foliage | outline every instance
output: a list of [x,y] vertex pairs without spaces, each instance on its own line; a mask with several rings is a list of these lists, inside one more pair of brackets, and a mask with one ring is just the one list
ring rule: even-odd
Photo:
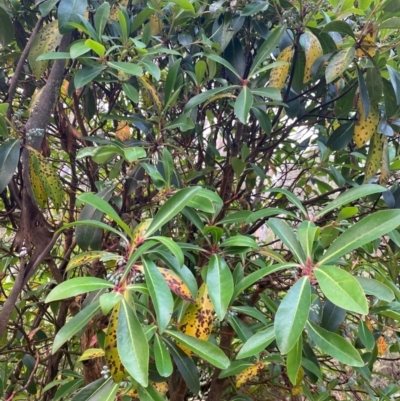
[[382,360],[400,352],[398,331],[400,294],[398,276],[400,237],[399,189],[396,183],[399,160],[397,140],[400,123],[400,61],[398,56],[399,0],[349,2],[345,0],[200,2],[187,0],[158,1],[34,0],[0,1],[0,120],[1,290],[3,306],[0,315],[0,396],[4,399],[55,400],[207,400],[296,399],[319,400],[348,399],[388,400],[400,391],[394,375],[383,375]]

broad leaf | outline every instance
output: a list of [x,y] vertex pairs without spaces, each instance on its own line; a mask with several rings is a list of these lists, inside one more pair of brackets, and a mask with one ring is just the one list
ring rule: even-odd
[[72,31],[73,27],[69,25],[71,22],[78,23],[82,21],[79,17],[85,14],[87,7],[87,0],[61,0],[57,8],[58,26],[61,34],[65,34]]
[[211,256],[207,269],[206,281],[212,303],[219,320],[223,320],[232,297],[234,288],[234,285],[231,271],[225,260],[220,256],[215,254]]
[[154,337],[154,356],[157,370],[160,375],[164,377],[168,377],[172,374],[173,370],[173,366],[172,364],[170,355],[166,346],[160,336],[157,333]]
[[317,279],[322,292],[330,301],[343,309],[362,314],[368,314],[368,304],[364,293],[358,281],[349,273],[337,267],[324,265],[314,269],[314,273]]
[[120,309],[117,332],[117,342],[118,352],[123,365],[130,375],[140,384],[146,388],[148,384],[149,354],[149,348],[147,340],[142,327],[135,313],[129,304],[124,300],[122,300]]
[[153,261],[145,257],[142,258],[146,282],[154,307],[157,317],[157,321],[160,334],[165,330],[169,323],[171,318],[174,305],[173,297],[170,290],[161,273],[156,266]]
[[236,359],[241,359],[253,356],[261,352],[270,344],[274,341],[275,337],[274,327],[272,326],[258,332],[248,339],[241,349],[237,355]]
[[241,123],[246,124],[250,110],[253,104],[253,96],[251,91],[246,85],[241,91],[235,102],[234,109],[235,113]]
[[65,324],[57,333],[53,343],[52,354],[53,354],[66,342],[75,334],[85,327],[88,322],[97,314],[100,309],[100,305],[99,301],[97,301],[92,303],[83,309],[76,315]]
[[340,76],[345,72],[349,65],[353,61],[355,54],[355,47],[349,47],[349,48],[339,51],[329,62],[328,66],[326,67],[325,74],[326,82],[329,83],[333,81]]
[[310,322],[307,325],[307,331],[312,341],[324,352],[336,359],[340,362],[350,366],[363,367],[364,363],[356,349],[347,341],[341,336],[323,329]]
[[353,277],[358,281],[366,295],[372,295],[377,297],[377,298],[387,302],[392,302],[395,297],[395,295],[391,289],[387,285],[380,282],[374,279],[365,277],[357,276]]
[[311,289],[308,277],[302,277],[293,285],[279,305],[275,318],[274,325],[276,341],[279,348],[282,354],[286,354],[294,347],[306,324],[311,304]]
[[111,289],[115,286],[109,282],[103,279],[98,278],[94,277],[77,277],[63,282],[55,287],[49,294],[46,299],[46,303],[73,297],[84,293],[98,290],[103,289]]
[[301,336],[300,336],[294,347],[291,349],[287,355],[286,366],[287,372],[289,379],[294,386],[298,383],[296,383],[298,376],[299,370],[301,366],[302,359],[303,341]]
[[230,362],[229,360],[222,350],[213,343],[196,338],[177,331],[167,330],[165,332],[181,344],[186,347],[199,356],[213,365],[220,369],[225,369],[229,366]]
[[340,236],[336,239],[319,261],[319,265],[324,265],[331,261],[335,260],[355,249],[360,247],[368,243],[397,228],[400,224],[400,211],[395,209],[391,210],[385,210],[376,212],[359,221],[348,229]]
[[18,140],[7,142],[0,147],[0,193],[3,192],[11,180],[14,173],[17,167],[19,159],[20,153],[20,141]]

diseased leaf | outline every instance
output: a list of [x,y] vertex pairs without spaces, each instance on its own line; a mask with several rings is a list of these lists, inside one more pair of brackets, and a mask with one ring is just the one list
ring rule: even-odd
[[333,81],[340,76],[345,72],[349,65],[353,60],[355,55],[355,51],[354,47],[349,47],[349,48],[339,51],[329,62],[328,66],[326,67],[325,74],[326,82],[329,83]]

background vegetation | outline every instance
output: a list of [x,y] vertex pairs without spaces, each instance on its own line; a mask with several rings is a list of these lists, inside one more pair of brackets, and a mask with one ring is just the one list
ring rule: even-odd
[[5,400],[196,400],[390,400],[398,398],[399,302],[400,191],[396,182],[400,165],[397,139],[400,123],[399,0],[241,1],[190,1],[0,0],[0,270],[1,274],[0,351],[0,397]]

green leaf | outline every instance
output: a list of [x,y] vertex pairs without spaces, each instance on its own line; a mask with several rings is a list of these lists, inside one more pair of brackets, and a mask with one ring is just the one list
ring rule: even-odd
[[20,154],[20,140],[16,140],[14,141],[9,141],[4,144],[0,147],[0,193],[3,192],[11,180],[14,173],[18,165]]
[[248,236],[240,235],[234,235],[225,240],[224,242],[220,244],[220,247],[249,247],[251,248],[258,249],[258,245],[254,239]]
[[133,147],[131,148],[126,148],[124,149],[124,153],[125,157],[128,162],[133,162],[141,158],[145,158],[146,156],[146,151],[142,148],[137,147]]
[[[216,62],[221,64],[226,68],[228,69],[235,75],[239,78],[241,78],[237,71],[235,69],[228,61],[221,57],[215,54],[211,53],[205,53],[204,56],[209,59],[216,61]],[[198,53],[202,55],[204,53]]]
[[171,0],[171,2],[175,4],[180,8],[183,10],[195,13],[194,7],[193,7],[192,3],[188,0]]
[[360,186],[352,188],[340,195],[326,206],[322,210],[315,215],[316,219],[320,218],[324,215],[332,210],[336,209],[340,207],[348,204],[355,200],[377,193],[381,193],[386,191],[385,187],[373,184],[365,184]]
[[84,193],[79,196],[78,199],[88,204],[106,214],[116,223],[130,236],[132,236],[132,232],[128,225],[124,223],[117,213],[109,203],[97,195],[93,193]]
[[188,101],[184,107],[184,112],[187,112],[191,110],[195,107],[204,102],[205,102],[211,98],[215,95],[223,93],[230,91],[234,91],[236,89],[240,87],[236,85],[231,85],[233,86],[228,86],[220,87],[208,90],[197,95],[192,98]]
[[72,22],[78,23],[81,22],[79,15],[84,17],[87,7],[87,0],[61,0],[58,6],[57,11],[57,18],[58,22],[59,30],[61,34],[65,34],[70,32],[74,29],[68,24]]
[[250,224],[256,221],[270,216],[282,214],[296,218],[295,214],[280,208],[266,208],[254,212],[250,214],[246,221],[246,224]]
[[[91,39],[87,39],[85,42],[85,45],[96,53],[99,57],[103,57],[105,53],[105,48],[102,44]],[[109,4],[107,3],[102,3],[105,4]]]
[[174,62],[169,69],[168,72],[165,85],[164,102],[164,106],[166,106],[169,102],[171,95],[173,92],[178,74],[182,58],[180,58]]
[[75,334],[85,327],[88,322],[95,316],[100,309],[100,305],[99,301],[97,301],[92,303],[83,309],[76,315],[71,319],[59,330],[54,339],[52,351],[52,354],[55,354],[57,350]]
[[110,14],[110,4],[107,2],[102,3],[97,9],[94,17],[95,27],[96,30],[99,37],[100,38],[101,38],[108,21]]
[[274,341],[275,337],[274,327],[272,326],[258,332],[248,339],[241,349],[237,355],[236,359],[242,359],[250,357],[258,354],[263,351],[266,347]]
[[109,282],[103,279],[98,278],[94,277],[79,277],[70,279],[61,283],[54,288],[52,290],[48,295],[45,301],[47,303],[72,297],[89,292],[98,290],[103,289],[111,289],[115,286]]
[[149,386],[145,388],[139,385],[137,389],[140,401],[165,401],[165,398],[151,385],[149,385]]
[[312,260],[313,252],[313,246],[314,242],[318,236],[320,229],[313,222],[307,221],[303,221],[298,228],[297,234],[301,245],[308,259]]
[[72,44],[69,50],[70,50],[70,57],[73,59],[77,58],[86,53],[90,51],[90,48],[84,43],[87,41],[83,40],[78,40]]
[[38,57],[37,57],[36,61],[50,60],[63,59],[67,59],[71,58],[70,53],[66,52],[49,52],[51,53],[47,53],[43,54]]
[[146,282],[153,304],[156,313],[159,332],[161,333],[165,330],[169,323],[171,318],[174,305],[173,297],[169,288],[162,275],[154,263],[147,257],[142,258]]
[[196,365],[191,358],[178,347],[173,341],[169,339],[164,337],[164,340],[168,347],[176,365],[179,371],[191,392],[195,394],[198,394],[200,390],[199,373]]
[[399,71],[398,71],[389,65],[387,65],[387,67],[389,74],[390,80],[392,84],[396,97],[397,105],[400,105],[400,75]]
[[271,188],[265,191],[266,192],[276,193],[276,192],[284,194],[290,202],[296,206],[299,210],[304,218],[308,217],[307,216],[307,213],[304,207],[299,199],[291,192],[284,188]]
[[365,277],[357,276],[353,277],[358,281],[362,288],[365,294],[374,296],[383,301],[390,302],[395,298],[395,294],[393,292],[390,287],[374,279]]
[[140,384],[146,388],[148,384],[149,354],[149,348],[147,340],[142,327],[135,313],[127,302],[123,299],[121,302],[117,332],[117,344],[119,356],[123,365],[130,375]]
[[241,211],[230,214],[223,219],[217,222],[218,225],[234,224],[241,223],[245,222],[252,213],[253,212],[246,210],[242,210],[244,211]]
[[324,352],[336,359],[340,362],[350,366],[363,367],[364,363],[356,349],[347,341],[343,337],[325,330],[309,321],[307,324],[307,331],[312,341]]
[[284,264],[279,264],[263,267],[248,275],[236,285],[232,299],[233,300],[242,292],[247,288],[262,278],[268,275],[284,269],[291,268],[299,266],[294,263],[282,263]]
[[93,382],[86,386],[75,395],[71,400],[72,401],[113,401],[119,388],[119,384],[113,382],[111,378],[105,380],[102,378]]
[[276,236],[286,245],[293,254],[299,263],[306,264],[306,258],[304,253],[295,235],[289,225],[283,220],[275,218],[270,218],[267,223]]
[[326,264],[329,262],[337,259],[353,250],[366,244],[397,228],[400,224],[400,210],[384,210],[376,212],[359,221],[348,229],[334,241],[327,251],[322,257],[318,264],[322,265]]
[[263,97],[267,97],[271,99],[278,100],[282,100],[282,96],[280,91],[276,88],[272,87],[266,87],[264,88],[259,88],[251,89],[251,92],[255,95],[261,96]]
[[104,66],[97,66],[95,67],[85,67],[78,71],[74,77],[74,84],[76,89],[77,89],[81,88],[95,79],[106,67]]
[[326,83],[330,83],[340,76],[345,72],[349,65],[353,61],[355,54],[355,47],[350,47],[340,51],[330,60],[328,65],[326,68],[325,73]]
[[356,63],[357,77],[358,75],[359,93],[362,105],[364,112],[365,118],[367,118],[369,114],[371,108],[371,104],[366,85],[363,75],[362,71],[360,69]]
[[350,142],[353,136],[354,130],[354,122],[346,122],[345,124],[341,125],[336,129],[332,132],[327,141],[327,146],[332,150],[340,150],[345,148]]
[[361,320],[359,321],[358,330],[358,334],[361,341],[364,345],[367,350],[371,351],[375,345],[375,339],[372,333],[368,328],[365,322]]
[[314,269],[314,273],[317,279],[322,292],[334,304],[346,310],[361,314],[368,314],[368,304],[364,293],[358,281],[349,273],[335,266],[321,266]]
[[241,17],[253,15],[265,10],[268,8],[269,4],[267,1],[263,1],[257,0],[246,5],[243,9],[241,13]]
[[240,373],[250,366],[253,366],[253,362],[245,361],[233,361],[227,369],[222,370],[218,378],[222,379],[227,377],[236,375]]
[[45,17],[53,10],[58,0],[47,0],[39,4],[39,10],[42,16]]
[[213,343],[196,338],[177,331],[167,330],[164,332],[169,335],[181,344],[186,347],[193,352],[216,367],[220,369],[226,369],[230,364],[230,360],[219,347],[214,344]]
[[321,322],[321,327],[329,331],[333,332],[337,330],[343,322],[345,320],[347,312],[343,309],[337,306],[327,299],[324,304],[322,317]]
[[337,32],[348,35],[355,39],[354,33],[352,27],[347,22],[340,20],[335,20],[325,25],[325,26],[322,30],[322,32]]
[[[139,102],[139,94],[135,87],[125,82],[122,82],[122,87],[125,94],[132,102],[137,103]],[[133,148],[136,149],[143,149],[141,148]],[[132,160],[127,160],[130,161],[134,161]],[[132,148],[127,148],[130,149]],[[127,150],[126,148],[125,151]]]
[[152,234],[175,217],[190,201],[201,189],[200,187],[191,187],[189,188],[181,189],[170,198],[165,203],[159,210],[148,229],[146,233],[146,238],[150,237]]
[[225,316],[233,294],[234,286],[232,275],[229,267],[224,259],[220,256],[215,254],[211,256],[207,269],[206,282],[208,289],[208,292],[219,320],[223,320]]
[[172,374],[173,370],[173,366],[172,364],[170,355],[166,346],[159,335],[157,333],[154,338],[154,356],[157,369],[159,374],[164,377],[168,377]]
[[283,25],[278,28],[274,29],[272,32],[260,47],[257,51],[256,55],[252,64],[248,77],[252,77],[256,73],[259,66],[267,59],[278,44],[282,37],[286,31],[286,27],[287,26]]
[[235,113],[241,123],[246,124],[250,110],[253,104],[253,96],[250,89],[246,86],[241,90],[241,91],[235,102],[234,109]]
[[137,64],[135,64],[127,62],[109,62],[106,64],[110,67],[134,76],[142,76],[143,72],[142,67],[141,67]]
[[299,370],[301,365],[302,359],[302,355],[303,341],[301,336],[300,336],[294,347],[288,352],[287,357],[286,364],[287,374],[292,384],[295,385],[297,384],[297,378]]
[[0,46],[4,48],[14,39],[14,28],[12,22],[5,9],[1,7],[0,8]]
[[302,277],[292,286],[280,304],[275,317],[274,326],[277,345],[282,354],[286,354],[294,347],[306,324],[311,304],[311,291],[309,279],[308,277]]
[[380,24],[376,27],[377,30],[386,29],[400,29],[400,17],[395,16],[393,17],[388,19]]

